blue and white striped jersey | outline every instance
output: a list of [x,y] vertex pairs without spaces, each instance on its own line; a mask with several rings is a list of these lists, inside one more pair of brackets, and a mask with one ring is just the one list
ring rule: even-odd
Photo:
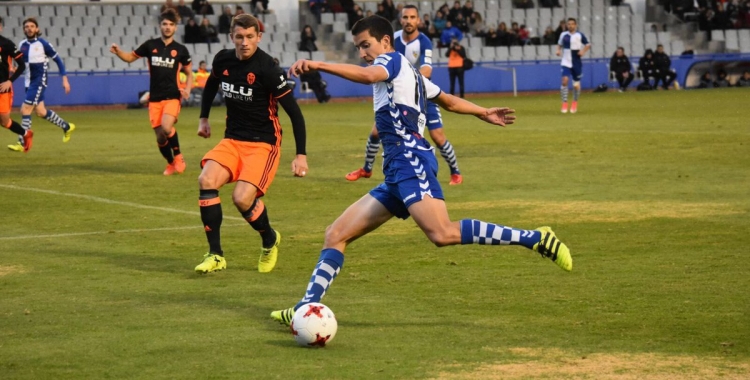
[[403,39],[403,31],[401,30],[394,33],[394,44],[395,50],[405,56],[409,63],[418,69],[424,66],[432,67],[432,43],[427,36],[420,32],[417,38],[407,43]]
[[564,31],[560,37],[558,43],[562,48],[562,53],[561,66],[572,68],[575,67],[580,67],[582,63],[581,58],[577,53],[590,43],[589,42],[585,35],[577,31],[573,34],[568,31]]
[[22,53],[27,66],[25,73],[25,87],[29,88],[32,83],[36,85],[42,85],[46,86],[47,77],[47,73],[49,66],[49,57],[56,61],[60,71],[60,75],[66,75],[66,70],[61,58],[58,55],[51,43],[41,38],[36,38],[32,39],[24,39],[19,44],[19,49]]
[[[403,145],[408,148],[428,150],[432,148],[420,137],[426,123],[426,100],[438,97],[441,92],[440,88],[422,76],[416,68],[410,64],[406,57],[396,51],[378,56],[374,62],[375,66],[381,67],[388,72],[388,77],[384,82],[373,83],[373,96],[376,127],[383,143],[386,160],[396,147]],[[421,140],[422,144],[417,144],[417,139]]]

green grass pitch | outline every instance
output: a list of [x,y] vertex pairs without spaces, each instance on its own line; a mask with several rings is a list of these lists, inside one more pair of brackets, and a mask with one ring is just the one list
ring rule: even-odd
[[[611,378],[713,378],[750,378],[750,137],[747,89],[582,95],[577,115],[560,115],[558,95],[473,98],[479,104],[514,107],[519,122],[507,128],[489,126],[472,117],[443,113],[446,134],[454,146],[466,181],[460,186],[447,186],[449,172],[440,158],[440,176],[453,220],[470,217],[521,228],[551,225],[573,253],[574,271],[567,274],[545,258],[519,247],[457,246],[438,249],[431,245],[411,220],[394,220],[348,247],[344,268],[323,301],[338,315],[339,333],[326,349],[298,348],[286,329],[268,319],[270,311],[291,306],[302,296],[320,250],[326,226],[384,177],[378,170],[372,179],[349,183],[342,177],[360,165],[372,119],[371,101],[302,105],[308,128],[309,177],[302,179],[291,176],[294,142],[287,116],[281,112],[286,131],[281,166],[265,200],[273,226],[284,234],[279,262],[274,272],[263,276],[256,271],[260,239],[231,206],[231,185],[221,190],[224,210],[223,242],[229,270],[199,277],[193,271],[207,248],[197,208],[199,160],[223,135],[224,110],[216,107],[211,115],[214,137],[206,141],[196,136],[198,109],[183,109],[177,129],[189,169],[183,175],[166,177],[145,110],[57,111],[79,127],[68,144],[61,143],[61,130],[35,116],[35,145],[28,155],[0,150],[0,379],[170,379],[187,378],[287,379],[438,378],[442,379]],[[5,131],[3,146],[14,142],[14,135]]]

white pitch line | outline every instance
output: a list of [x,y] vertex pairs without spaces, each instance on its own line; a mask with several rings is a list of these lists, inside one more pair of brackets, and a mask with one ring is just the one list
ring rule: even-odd
[[[23,187],[19,186],[4,184],[0,184],[0,188],[23,191],[28,191],[68,197],[84,199],[97,202],[146,209],[168,212],[186,214],[196,216],[200,216],[200,213],[195,211],[189,211],[171,208],[145,205],[131,202],[120,201],[94,196],[70,193],[58,192],[58,191],[34,188]],[[222,219],[229,220],[233,220],[244,221],[244,219],[239,217],[225,216]]]
[[[199,230],[200,226],[186,226],[182,227],[167,227],[161,228],[139,229],[114,230],[71,233],[50,234],[44,235],[25,235],[0,237],[0,241],[11,240],[34,239],[70,237],[96,235],[112,234],[135,233],[166,231],[184,230],[193,229]],[[223,225],[223,227],[243,226],[247,224],[231,224],[229,225]]]

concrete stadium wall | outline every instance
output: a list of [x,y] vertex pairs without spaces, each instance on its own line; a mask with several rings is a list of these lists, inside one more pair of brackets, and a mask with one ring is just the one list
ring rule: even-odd
[[[69,79],[72,89],[71,94],[65,95],[61,84],[61,80],[57,73],[51,74],[44,102],[49,105],[103,105],[137,103],[138,93],[149,88],[149,77],[146,71],[101,72],[80,72],[69,73]],[[465,88],[467,93],[512,92],[512,72],[499,69],[512,67],[516,69],[518,91],[547,91],[560,89],[560,69],[559,62],[555,61],[492,63],[479,63],[465,75]],[[693,66],[699,63],[703,66],[725,65],[734,62],[750,62],[750,54],[721,54],[689,57],[672,57],[672,66],[676,71],[679,82],[684,87],[688,74]],[[373,95],[370,86],[352,83],[327,74],[322,75],[328,83],[328,90],[334,98],[345,97],[365,97]],[[608,83],[608,59],[590,59],[585,61],[582,85],[583,89],[592,89],[603,83]],[[433,72],[433,81],[445,91],[449,89],[448,69],[444,66],[436,66]],[[14,105],[19,107],[24,96],[23,79],[19,78],[14,84]],[[300,86],[296,86],[295,95],[300,98]],[[637,63],[637,56],[630,61]]]

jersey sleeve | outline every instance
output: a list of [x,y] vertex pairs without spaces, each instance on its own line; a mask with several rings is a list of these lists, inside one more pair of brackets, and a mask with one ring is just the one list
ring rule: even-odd
[[589,44],[589,42],[586,36],[582,33],[580,33],[581,35],[581,42],[584,46]]
[[186,66],[192,62],[192,59],[190,53],[186,47],[182,45],[182,50],[181,59],[180,63],[184,66]]
[[51,58],[55,58],[57,55],[57,53],[52,44],[45,40],[40,39],[40,43],[41,42],[45,52],[45,55]]
[[388,72],[388,76],[385,82],[389,82],[393,80],[398,74],[400,70],[401,66],[401,61],[397,55],[382,54],[375,59],[373,65],[382,67]]
[[423,35],[420,35],[420,66],[432,66],[432,47],[433,49],[432,43],[429,38]]
[[563,39],[565,35],[565,32],[562,32],[558,40],[558,43],[556,43],[560,46],[563,46]]
[[423,76],[422,75],[422,80],[424,84],[425,90],[425,97],[428,99],[434,99],[438,97],[441,93],[442,92],[440,88],[428,79]]
[[270,61],[270,65],[266,66],[264,71],[266,75],[263,75],[263,83],[269,93],[271,93],[274,98],[279,98],[292,91],[291,90],[288,85],[282,68]]
[[151,51],[149,47],[149,41],[142,43],[136,50],[132,51],[136,56],[140,58],[145,57],[150,57]]

